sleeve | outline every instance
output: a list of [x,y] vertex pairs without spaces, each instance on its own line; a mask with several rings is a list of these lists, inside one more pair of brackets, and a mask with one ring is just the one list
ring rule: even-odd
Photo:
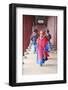
[[49,39],[45,38],[45,46],[44,50],[48,52],[48,40]]

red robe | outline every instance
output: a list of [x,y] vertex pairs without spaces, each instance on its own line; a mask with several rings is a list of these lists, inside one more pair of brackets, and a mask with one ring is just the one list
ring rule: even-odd
[[38,38],[37,41],[37,63],[41,64],[44,63],[44,57],[45,57],[49,56],[47,50],[46,52],[45,48],[48,43],[48,39],[44,38]]

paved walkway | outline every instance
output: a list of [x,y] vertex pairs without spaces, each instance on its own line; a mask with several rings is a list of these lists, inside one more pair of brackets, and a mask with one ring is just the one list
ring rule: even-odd
[[57,55],[56,51],[52,51],[49,53],[50,57],[49,57],[48,61],[45,62],[42,67],[38,64],[36,64],[36,54],[34,54],[30,51],[27,51],[26,55],[25,53],[25,57],[23,61],[24,63],[22,66],[22,73],[25,75],[30,75],[34,74],[32,75],[37,74],[50,74],[57,73]]

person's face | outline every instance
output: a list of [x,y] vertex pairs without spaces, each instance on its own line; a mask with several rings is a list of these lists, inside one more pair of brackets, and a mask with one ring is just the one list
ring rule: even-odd
[[40,33],[40,37],[43,37],[43,33]]
[[33,32],[33,36],[35,33],[36,32]]

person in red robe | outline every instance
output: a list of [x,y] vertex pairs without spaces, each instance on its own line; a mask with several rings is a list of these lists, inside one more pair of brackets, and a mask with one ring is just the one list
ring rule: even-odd
[[49,55],[48,56],[48,51],[46,45],[47,47],[48,41],[49,40],[45,37],[44,36],[45,33],[42,31],[40,31],[40,34],[37,40],[37,58],[36,63],[41,65],[41,67],[43,63],[47,60]]

